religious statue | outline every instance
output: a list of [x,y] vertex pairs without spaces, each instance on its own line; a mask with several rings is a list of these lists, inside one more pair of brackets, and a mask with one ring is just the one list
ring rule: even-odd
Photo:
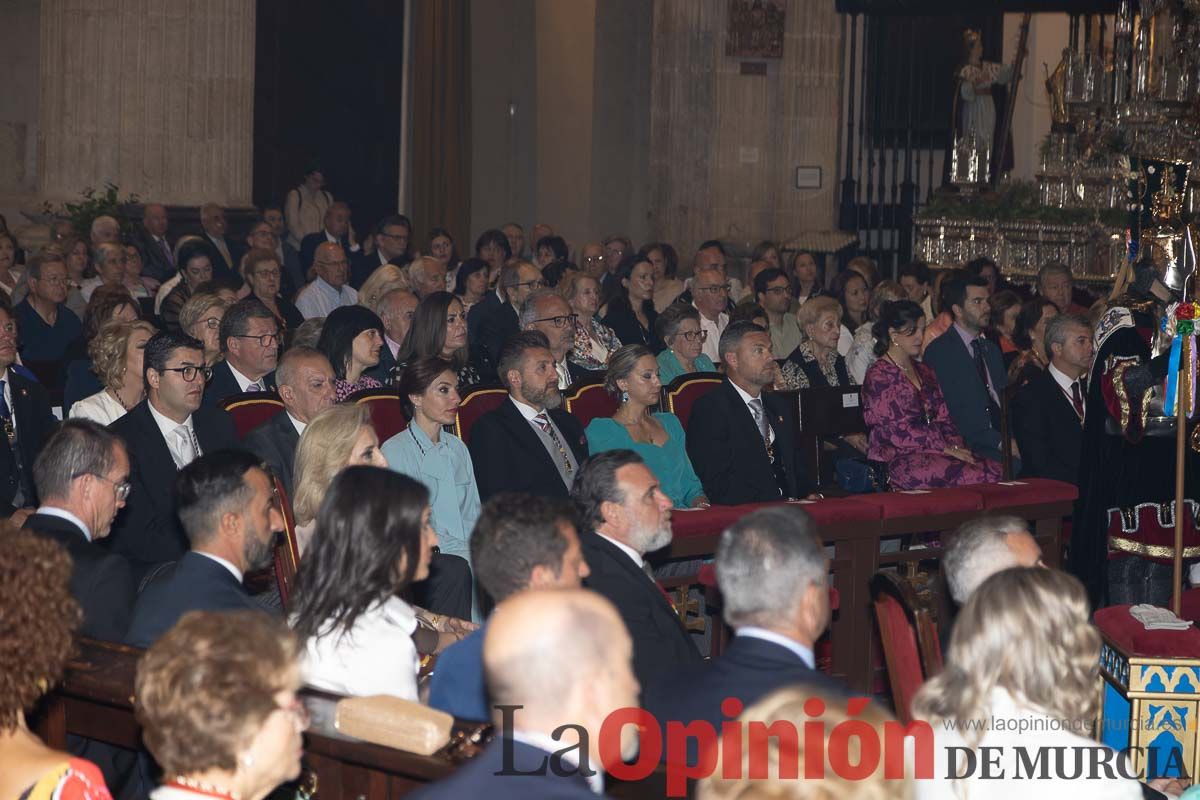
[[[1062,50],[1062,58],[1052,73],[1048,72],[1045,83],[1046,89],[1051,102],[1052,122],[1054,126],[1067,126],[1070,121],[1066,105],[1066,99],[1068,75],[1072,58],[1072,52],[1069,47]],[[1048,70],[1048,64],[1043,67]]]
[[958,90],[956,99],[958,106],[957,124],[959,137],[973,137],[981,153],[991,153],[995,132],[997,114],[991,88],[996,84],[1006,84],[1012,79],[1013,69],[1008,65],[982,61],[983,47],[979,31],[969,29],[963,33],[963,64],[957,72]]

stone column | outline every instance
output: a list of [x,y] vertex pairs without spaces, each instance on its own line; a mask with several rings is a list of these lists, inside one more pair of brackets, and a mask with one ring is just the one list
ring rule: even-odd
[[75,198],[85,187],[101,188],[107,181],[140,198],[179,205],[195,205],[212,200],[231,207],[250,205],[252,185],[255,19],[255,0],[42,0],[40,28],[40,122],[38,157],[38,187],[43,199]]

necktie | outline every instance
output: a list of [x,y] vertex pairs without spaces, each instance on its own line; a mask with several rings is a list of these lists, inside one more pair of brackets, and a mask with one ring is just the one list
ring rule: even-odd
[[260,381],[256,381],[249,384],[246,388],[246,392],[260,392],[264,391],[264,387],[262,386]]
[[764,405],[761,398],[752,398],[748,404],[761,437],[769,459],[772,464],[774,463],[774,456],[771,438],[771,429],[766,416]]
[[1085,412],[1080,380],[1076,380],[1071,385],[1072,401],[1077,415],[1083,420]]
[[164,238],[159,239],[159,244],[168,263],[173,267],[175,262],[171,249]]
[[0,426],[2,426],[10,445],[15,444],[15,430],[12,413],[5,394],[6,381],[0,379]]
[[194,459],[200,455],[200,450],[198,444],[189,428],[185,425],[180,425],[174,431],[177,441],[177,448],[178,454],[177,465],[180,469],[191,463]]
[[984,360],[982,338],[976,338],[970,343],[976,368],[983,386],[987,400],[987,410],[994,430],[1000,430],[1000,410],[995,401],[992,397],[986,364]]
[[547,434],[558,451],[562,461],[563,468],[567,475],[571,475],[573,471],[570,458],[547,414],[544,411],[537,414],[533,419],[543,432]]

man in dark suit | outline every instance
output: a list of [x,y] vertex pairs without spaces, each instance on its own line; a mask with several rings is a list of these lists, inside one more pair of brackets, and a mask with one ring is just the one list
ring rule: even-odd
[[671,543],[671,500],[662,493],[658,480],[637,454],[628,450],[610,450],[590,458],[579,471],[572,494],[587,527],[580,540],[590,572],[583,585],[607,598],[615,605],[633,641],[634,672],[643,687],[676,672],[680,667],[701,661],[698,650],[663,591],[655,581],[644,556]]
[[177,562],[161,566],[150,576],[135,604],[127,639],[128,644],[144,648],[150,646],[188,611],[263,610],[250,596],[242,584],[244,573],[268,565],[275,535],[284,528],[269,477],[251,454],[233,449],[207,453],[181,470],[175,480],[179,516],[191,547]]
[[562,400],[554,359],[545,335],[537,331],[524,331],[511,336],[500,356],[501,377],[509,391],[509,399],[477,420],[471,432],[469,446],[481,500],[485,501],[498,491],[509,491],[566,498],[580,465],[588,457],[587,445],[582,426],[576,418],[559,408]]
[[240,287],[243,282],[238,269],[242,248],[226,240],[227,223],[224,208],[215,203],[205,203],[201,209],[201,223],[204,235],[203,240],[210,258],[213,279],[232,281],[234,286]]
[[[600,729],[613,711],[637,706],[637,684],[630,668],[631,643],[612,604],[593,593],[574,588],[522,591],[500,604],[489,621],[483,645],[483,663],[495,709],[496,739],[479,755],[464,764],[450,776],[413,794],[421,800],[486,797],[490,800],[594,800],[603,793]],[[632,758],[637,752],[636,726],[628,725],[621,730],[620,757]],[[567,727],[581,734],[579,748],[573,733],[559,741]],[[581,755],[585,755],[587,770],[581,769]]]
[[361,252],[360,245],[351,243],[350,236],[351,212],[349,207],[345,202],[337,201],[329,206],[324,217],[324,226],[321,231],[307,235],[301,240],[300,253],[300,263],[306,271],[312,268],[317,247],[323,243],[330,242],[340,245],[352,265]]
[[950,278],[943,286],[943,297],[955,320],[950,329],[932,341],[926,349],[923,359],[935,372],[952,419],[970,449],[977,454],[996,460],[1001,459],[1001,398],[1007,385],[1007,375],[999,347],[982,334],[990,321],[987,281],[981,278],[964,276]]
[[1012,405],[1012,424],[1015,438],[1022,455],[1022,476],[1056,479],[1077,485],[1082,444],[1082,429],[1087,391],[1083,381],[1091,366],[1094,353],[1092,329],[1086,319],[1070,314],[1059,314],[1047,323],[1045,335],[1046,350],[1051,362],[1046,370],[1038,372],[1017,390]]
[[143,208],[142,224],[136,227],[132,235],[133,243],[141,256],[142,266],[142,275],[150,278],[159,283],[166,281],[175,273],[176,269],[172,247],[166,236],[169,221],[166,207],[158,203],[146,203]]
[[[499,294],[506,298],[504,303],[489,301],[490,293],[468,313],[468,334],[472,360],[483,381],[503,379],[498,366],[501,351],[509,337],[519,331],[519,312],[523,304],[532,292],[545,286],[540,271],[528,262],[511,262],[503,267],[499,279]],[[472,317],[477,320],[472,331]]]
[[721,705],[729,697],[748,707],[780,687],[795,685],[817,689],[837,697],[846,693],[846,688],[816,669],[814,647],[830,621],[828,559],[811,516],[796,507],[779,506],[762,508],[742,518],[722,533],[716,559],[718,581],[724,604],[724,618],[736,633],[724,654],[714,660],[675,670],[644,689],[643,704],[664,729],[669,722],[706,721],[717,732],[725,719]]
[[129,460],[124,445],[118,437],[102,426],[85,419],[72,419],[63,424],[47,442],[34,463],[34,478],[43,504],[25,522],[23,527],[61,544],[73,560],[70,589],[84,614],[79,633],[84,636],[114,642],[123,641],[128,626],[135,593],[135,585],[129,564],[123,557],[108,552],[97,543],[109,534],[114,517],[124,505],[129,489]]
[[783,399],[762,390],[775,379],[777,364],[772,356],[770,334],[750,321],[730,324],[721,336],[718,350],[727,375],[722,384],[697,400],[692,409],[687,432],[687,450],[693,466],[711,502],[726,505],[768,501],[806,496],[810,483],[798,470],[793,422]]
[[[375,238],[375,253],[360,253],[352,259],[350,285],[358,290],[376,269],[385,264],[391,264],[401,267],[406,266],[412,260],[409,251],[411,239],[411,223],[405,215],[397,214],[387,217],[379,223],[378,232]],[[442,289],[444,290],[444,277]]]
[[278,391],[285,410],[248,432],[243,442],[246,449],[253,453],[280,478],[289,497],[293,495],[293,463],[300,436],[306,427],[319,412],[333,405],[335,398],[333,370],[324,354],[312,347],[294,346],[285,352],[277,371]]
[[42,386],[11,369],[16,359],[19,329],[11,311],[0,306],[0,428],[3,432],[0,436],[0,516],[11,517],[17,509],[25,508],[32,511],[38,500],[32,466],[39,452],[57,425],[47,393]]
[[221,321],[219,333],[220,347],[225,356],[214,368],[204,392],[203,403],[205,407],[218,407],[227,397],[244,392],[271,391],[275,389],[275,371],[280,347],[280,339],[277,320],[268,308],[255,297],[249,296],[235,303],[227,309]]
[[268,205],[263,210],[263,218],[270,226],[275,239],[275,252],[282,265],[282,290],[286,299],[290,302],[294,302],[297,293],[308,281],[305,268],[301,265],[298,251],[287,239],[286,222],[282,208],[277,205]]
[[125,440],[131,460],[131,494],[109,540],[112,549],[128,557],[136,572],[143,573],[154,564],[177,559],[187,550],[187,541],[176,514],[172,488],[176,472],[204,453],[239,446],[231,416],[217,408],[201,408],[204,360],[202,343],[184,334],[162,332],[152,337],[145,346],[143,372],[148,397],[110,427]]
[[603,371],[591,371],[571,362],[568,356],[574,347],[575,323],[576,315],[567,302],[555,291],[548,289],[538,289],[529,295],[521,307],[519,320],[522,330],[538,330],[548,338],[551,352],[554,357],[559,389],[564,390],[576,382],[591,379],[603,379]]

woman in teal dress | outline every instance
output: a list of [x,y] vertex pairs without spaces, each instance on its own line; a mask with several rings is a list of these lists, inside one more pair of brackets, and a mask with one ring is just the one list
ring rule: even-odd
[[388,439],[380,449],[391,469],[420,481],[430,492],[431,524],[437,533],[441,552],[461,557],[470,562],[469,538],[482,508],[468,448],[462,441],[442,428],[453,423],[459,405],[458,376],[453,364],[448,360],[437,356],[428,356],[411,362],[402,373],[399,382],[399,395],[412,421],[406,429]]
[[620,398],[621,404],[611,418],[594,418],[585,430],[591,454],[617,449],[629,449],[639,454],[658,479],[662,490],[679,509],[705,507],[709,504],[685,450],[685,435],[679,420],[672,414],[663,412],[651,413],[650,409],[658,403],[661,387],[658,364],[652,352],[644,345],[627,345],[614,352],[609,360],[605,380],[606,390]]
[[701,330],[699,313],[696,308],[687,304],[677,303],[670,306],[660,314],[656,322],[657,332],[667,346],[657,357],[661,383],[668,384],[681,375],[697,372],[717,372],[716,368],[710,358],[701,351],[708,333]]

